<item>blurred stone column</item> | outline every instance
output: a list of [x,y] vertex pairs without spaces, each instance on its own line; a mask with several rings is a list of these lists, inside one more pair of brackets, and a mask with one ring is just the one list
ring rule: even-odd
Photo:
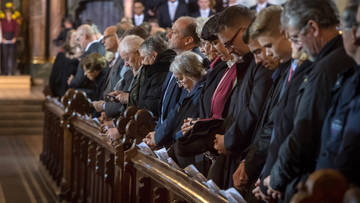
[[131,19],[132,17],[132,11],[133,7],[132,9],[133,3],[135,1],[131,0],[124,0],[124,17]]
[[339,12],[341,15],[345,7],[346,3],[346,1],[344,0],[335,0],[336,3],[339,10]]
[[44,63],[46,60],[46,52],[45,46],[46,42],[46,26],[45,28],[46,22],[46,0],[28,0],[29,18],[29,34],[28,41],[29,39],[30,56],[31,62],[34,64]]
[[65,1],[63,0],[51,0],[50,3],[50,13],[49,17],[50,23],[49,22],[50,27],[49,32],[49,55],[50,59],[54,59],[54,58],[57,54],[59,50],[60,49],[53,44],[53,40],[57,37],[61,30],[61,22],[63,17],[64,17],[66,11],[65,5]]

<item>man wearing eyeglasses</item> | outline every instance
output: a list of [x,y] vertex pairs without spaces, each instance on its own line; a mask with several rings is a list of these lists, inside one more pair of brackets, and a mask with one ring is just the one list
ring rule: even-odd
[[289,202],[296,190],[297,183],[305,180],[309,174],[315,170],[317,159],[319,153],[320,145],[321,131],[325,117],[331,103],[332,93],[332,89],[336,83],[338,74],[345,71],[355,63],[346,53],[343,46],[342,37],[338,34],[337,25],[339,24],[338,13],[335,3],[330,0],[290,0],[285,6],[282,16],[282,26],[287,32],[289,37],[294,43],[302,46],[302,50],[308,54],[313,64],[309,73],[304,79],[298,90],[295,108],[295,114],[293,128],[281,146],[279,150],[277,159],[272,169],[269,177],[264,180],[264,185],[268,187],[267,193],[280,202]]
[[[209,178],[213,176],[222,176],[224,181],[220,187],[224,188],[233,187],[232,175],[243,158],[244,151],[248,147],[252,140],[256,124],[260,116],[267,95],[272,83],[271,77],[272,71],[265,68],[260,63],[257,65],[253,55],[250,51],[248,46],[244,42],[242,38],[245,31],[253,18],[253,14],[247,7],[241,6],[230,6],[219,15],[218,30],[217,34],[219,39],[233,56],[238,59],[236,67],[237,77],[231,96],[229,104],[226,109],[227,115],[224,122],[224,129],[228,129],[222,134],[217,134],[214,143],[214,147],[221,155],[216,161],[215,165],[218,170],[213,170]],[[226,160],[223,166],[221,160]]]

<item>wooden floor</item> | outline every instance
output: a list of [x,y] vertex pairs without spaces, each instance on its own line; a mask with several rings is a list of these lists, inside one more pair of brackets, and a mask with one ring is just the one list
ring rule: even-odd
[[42,136],[0,136],[0,203],[12,203],[29,202],[33,203],[38,202],[56,202],[56,198],[55,194],[52,190],[51,183],[46,171],[39,161],[39,156],[42,149]]
[[20,99],[39,100],[43,100],[44,98],[44,96],[42,92],[43,88],[43,86],[34,86],[36,87],[32,87],[31,90],[17,89],[12,89],[8,90],[0,89],[0,100],[15,100]]
[[[30,135],[21,134],[11,135],[0,133],[0,203],[10,203],[45,202],[57,202],[55,194],[53,191],[54,185],[48,175],[46,170],[40,162],[39,157],[42,150],[42,134]],[[0,102],[4,102],[11,103],[11,101],[28,100],[43,100],[42,87],[33,87],[30,91],[13,89],[11,90],[0,90]],[[40,107],[38,111],[42,111]]]

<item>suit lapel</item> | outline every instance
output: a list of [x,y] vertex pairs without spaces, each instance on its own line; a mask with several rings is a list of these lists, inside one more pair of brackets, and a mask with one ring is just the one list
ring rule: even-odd
[[167,114],[167,110],[170,103],[170,101],[173,95],[175,87],[175,85],[177,85],[175,81],[175,79],[171,79],[173,80],[170,80],[170,82],[168,90],[166,95],[163,96],[165,96],[164,101],[164,105],[163,103],[164,108],[164,112],[162,113]]

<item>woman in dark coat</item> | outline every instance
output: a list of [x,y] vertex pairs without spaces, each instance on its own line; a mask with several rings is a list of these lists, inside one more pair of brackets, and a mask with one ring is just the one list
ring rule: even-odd
[[202,59],[199,55],[194,53],[190,51],[187,51],[175,57],[174,62],[170,65],[170,70],[173,74],[179,86],[180,87],[185,89],[188,93],[184,99],[176,106],[177,111],[172,111],[168,116],[166,120],[160,129],[156,130],[154,134],[149,134],[143,141],[150,146],[162,146],[166,145],[168,146],[175,142],[178,137],[176,137],[178,131],[179,132],[184,121],[187,117],[193,118],[197,118],[199,115],[199,99],[201,91],[203,85],[202,81],[204,76],[206,73],[202,63]]
[[75,75],[79,61],[76,55],[76,46],[72,43],[70,43],[72,38],[74,39],[76,34],[74,30],[69,30],[67,34],[66,42],[63,50],[60,51],[57,55],[52,68],[49,80],[49,86],[53,96],[58,97],[62,97],[65,93],[69,87],[68,86],[67,81],[71,74]]
[[107,67],[107,63],[105,57],[97,53],[92,53],[88,55],[81,61],[81,67],[83,68],[85,76],[91,81],[86,89],[87,96],[93,101],[97,101],[102,99],[104,90],[105,90],[106,85],[106,81],[109,70]]

